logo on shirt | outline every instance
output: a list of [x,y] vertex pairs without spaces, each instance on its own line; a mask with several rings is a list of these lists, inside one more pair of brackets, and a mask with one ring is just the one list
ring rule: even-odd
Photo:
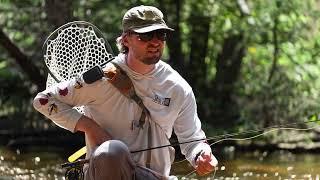
[[155,93],[153,100],[154,102],[161,105],[168,106],[170,105],[171,98],[165,98],[160,96],[156,94]]

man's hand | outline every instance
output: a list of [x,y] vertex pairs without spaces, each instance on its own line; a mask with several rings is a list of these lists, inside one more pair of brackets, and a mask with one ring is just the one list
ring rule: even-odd
[[81,131],[85,133],[87,137],[91,147],[96,147],[108,140],[112,139],[111,135],[106,131],[99,126],[95,121],[85,116],[82,116],[77,123],[75,129],[77,131]]
[[205,152],[201,151],[199,156],[197,158],[195,164],[196,162],[196,170],[198,174],[198,175],[203,176],[208,174],[212,172],[216,167],[218,163],[217,159],[213,156],[211,152]]

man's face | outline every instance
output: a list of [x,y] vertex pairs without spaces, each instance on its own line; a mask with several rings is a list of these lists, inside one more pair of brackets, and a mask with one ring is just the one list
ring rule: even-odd
[[124,41],[129,50],[128,54],[129,58],[131,56],[147,65],[155,64],[159,61],[161,57],[163,52],[164,44],[166,37],[166,32],[162,30],[155,30],[157,31],[153,31],[146,33],[140,33],[130,32],[123,38],[127,38]]

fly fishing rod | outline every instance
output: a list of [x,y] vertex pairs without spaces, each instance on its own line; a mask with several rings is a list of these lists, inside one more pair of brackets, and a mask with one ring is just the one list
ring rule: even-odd
[[[272,131],[277,130],[285,129],[289,130],[310,130],[316,128],[316,127],[302,129],[296,128],[290,128],[289,126],[301,124],[313,123],[317,123],[320,124],[320,119],[318,118],[314,118],[306,121],[291,123],[284,124],[275,126],[272,126],[264,128],[252,130],[248,130],[243,132],[232,133],[214,136],[209,138],[205,138],[187,141],[185,142],[180,142],[169,144],[154,147],[142,149],[138,150],[130,151],[130,153],[137,153],[156,149],[163,148],[171,146],[173,147],[176,146],[183,144],[191,143],[201,141],[211,141],[216,140],[216,142],[209,145],[212,145],[222,141],[228,140],[232,140],[251,139],[265,134]],[[70,162],[62,164],[62,168],[68,167],[72,167],[85,164],[89,162],[89,160],[87,159],[84,159],[73,162]],[[241,136],[250,134],[254,134],[252,133],[260,133],[260,134],[250,137],[234,139],[229,139],[236,136]]]
[[[183,144],[191,143],[194,142],[210,140],[211,139],[204,138],[200,139],[192,140],[180,143],[176,143],[163,145],[149,148],[142,149],[138,150],[130,151],[130,153],[137,153],[151,150],[163,148],[173,146],[177,146]],[[83,159],[81,160],[77,160],[79,161],[65,163],[61,165],[63,167],[61,168],[71,167],[80,166],[89,162],[89,159]]]
[[[142,149],[138,150],[130,151],[130,153],[137,153],[172,146],[172,147],[184,144],[200,141],[207,141],[207,142],[215,140],[215,142],[208,144],[211,146],[215,144],[219,143],[223,141],[236,141],[253,139],[271,132],[278,130],[288,130],[305,131],[314,129],[318,127],[320,127],[320,120],[319,115],[312,115],[306,121],[298,122],[283,124],[275,126],[271,126],[264,128],[252,130],[242,131],[244,132],[231,133],[214,136],[214,137],[192,140],[184,142],[180,142],[169,144],[154,147]],[[83,166],[86,164],[90,162],[90,160],[88,159],[82,159],[74,162],[70,162],[62,164],[62,168],[67,168],[66,174],[65,176],[67,180],[71,180],[77,179],[82,180],[84,176],[83,171]],[[315,126],[310,128],[299,128],[289,127],[291,126],[301,124],[306,124],[308,123],[315,123],[319,126]],[[251,134],[254,133],[260,133],[249,137],[239,138],[233,138],[236,136],[241,136]],[[82,148],[83,149],[86,147]]]

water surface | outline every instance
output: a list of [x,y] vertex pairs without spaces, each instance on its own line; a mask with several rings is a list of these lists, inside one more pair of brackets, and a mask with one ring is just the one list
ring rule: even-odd
[[[273,179],[277,180],[284,179],[305,179],[320,180],[320,154],[307,154],[309,153],[297,154],[291,153],[287,151],[263,152],[262,151],[246,152],[237,151],[232,147],[222,149],[216,155],[219,160],[219,166],[215,174],[213,173],[206,177],[202,178],[197,177],[195,173],[192,173],[192,169],[186,161],[176,162],[173,166],[172,173],[178,175],[179,179],[204,179],[208,180],[213,179],[244,179],[248,180],[261,179]],[[8,180],[15,179],[35,179],[39,180],[54,179],[59,180],[64,178],[65,169],[61,169],[61,164],[66,161],[67,154],[63,153],[63,149],[51,148],[36,148],[23,152],[20,150],[10,150],[2,147],[0,150],[0,179]]]

